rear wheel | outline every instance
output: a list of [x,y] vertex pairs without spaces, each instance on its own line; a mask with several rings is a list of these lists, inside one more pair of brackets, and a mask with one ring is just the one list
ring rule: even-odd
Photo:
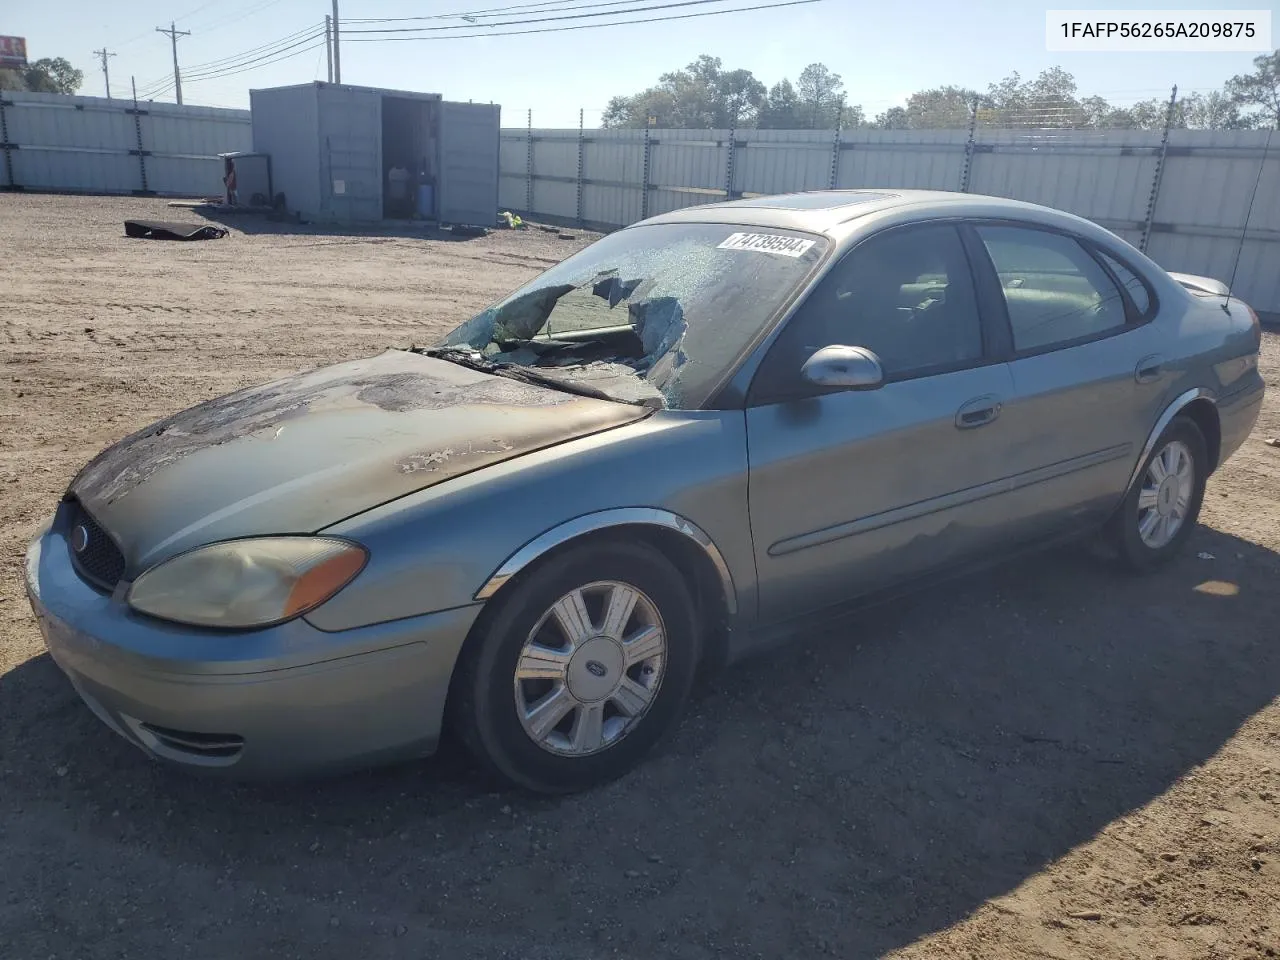
[[1138,571],[1150,570],[1166,562],[1178,553],[1190,536],[1197,521],[1209,472],[1207,446],[1200,428],[1189,418],[1178,417],[1166,428],[1141,468],[1137,481],[1112,519],[1108,530],[1109,538],[1127,566]]
[[581,789],[616,778],[634,767],[676,722],[688,698],[698,659],[695,608],[679,572],[659,552],[645,545],[599,541],[548,558],[496,599],[463,654],[451,699],[455,728],[478,761],[504,780],[543,793],[559,793]]

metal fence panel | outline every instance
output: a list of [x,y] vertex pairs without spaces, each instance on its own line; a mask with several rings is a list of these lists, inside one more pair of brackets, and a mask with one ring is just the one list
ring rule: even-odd
[[1081,131],[1018,131],[978,130],[970,186],[971,192],[1005,197],[1043,204],[1124,228],[1145,220],[1161,138],[1160,132],[1134,131],[1097,132]]
[[129,193],[141,188],[139,159],[124,152],[110,153],[92,150],[57,149],[27,146],[12,152],[13,183],[23,188],[38,190],[70,190],[95,193]]
[[151,192],[202,196],[221,193],[221,164],[216,154],[250,149],[252,142],[249,111],[140,102],[136,116],[133,101],[12,91],[3,91],[5,130],[13,181],[3,185],[18,188],[105,193]]
[[[1187,131],[1172,131],[1155,219],[1161,223],[1193,224],[1204,227],[1223,227],[1237,231],[1243,227],[1246,212],[1256,181],[1259,189],[1250,220],[1251,230],[1280,230],[1280,141],[1280,137],[1272,141],[1273,150],[1267,149],[1271,131],[1223,131],[1200,136]],[[1264,149],[1268,156],[1261,180],[1258,175]]]
[[843,131],[835,185],[839,188],[880,187],[955,190],[960,187],[965,155],[966,131],[874,131],[855,129]]
[[154,155],[147,159],[148,189],[162,195],[191,195],[208,198],[221,196],[224,192],[223,175],[223,164],[218,158],[186,157]]
[[92,102],[94,98],[59,97],[4,91],[3,98],[12,102],[6,113],[9,142],[20,144],[20,149],[35,147],[53,148],[64,147],[110,151],[127,151],[136,148],[136,134],[133,118],[114,106],[101,106]]
[[1207,133],[1174,130],[1171,134],[1148,254],[1168,269],[1208,275],[1230,282],[1235,271],[1233,291],[1259,310],[1280,312],[1280,212],[1280,149],[1272,131],[1226,131]]
[[[670,130],[651,138],[649,176],[650,185],[648,211],[651,216],[677,209],[726,199],[725,184],[730,130]],[[643,141],[640,146],[642,162]]]
[[640,136],[616,137],[614,131],[594,131],[585,145],[584,173],[590,180],[634,183],[637,187],[641,182],[643,165],[643,131],[624,131],[628,134],[640,134]]
[[547,216],[562,219],[576,219],[577,195],[576,181],[538,179],[534,181],[533,188],[534,207]]
[[833,137],[832,131],[801,130],[795,131],[765,130],[740,131],[742,142],[735,157],[735,189],[745,195],[759,195],[825,188],[829,186]]
[[178,156],[216,157],[220,153],[252,150],[252,131],[249,111],[232,111],[213,108],[150,104],[144,122],[144,135],[149,149],[156,153]]

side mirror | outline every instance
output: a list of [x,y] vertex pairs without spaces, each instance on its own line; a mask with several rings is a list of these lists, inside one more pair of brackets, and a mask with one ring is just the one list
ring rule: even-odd
[[806,381],[816,386],[832,388],[836,387],[870,389],[880,386],[883,381],[883,371],[879,359],[874,352],[866,348],[854,346],[832,345],[818,350],[803,365],[801,373]]

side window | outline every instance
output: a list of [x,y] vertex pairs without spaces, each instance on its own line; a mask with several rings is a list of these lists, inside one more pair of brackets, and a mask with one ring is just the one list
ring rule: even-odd
[[1150,293],[1142,280],[1129,268],[1104,251],[1097,252],[1125,288],[1141,316],[1146,317],[1150,313],[1151,305]]
[[950,225],[931,225],[891,230],[862,242],[835,265],[804,302],[770,350],[759,375],[760,387],[768,397],[792,396],[803,390],[800,368],[815,351],[830,345],[860,346],[874,351],[881,360],[886,380],[902,379],[979,360],[983,356],[981,327],[970,267],[956,228]]
[[980,226],[976,229],[990,256],[1003,289],[1016,350],[1021,352],[1053,346],[1123,328],[1127,321],[1122,294],[1102,267],[1075,239],[1051,232],[1017,227]]

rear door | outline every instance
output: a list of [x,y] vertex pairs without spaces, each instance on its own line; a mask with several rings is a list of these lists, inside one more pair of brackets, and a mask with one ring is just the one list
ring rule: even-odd
[[441,164],[439,199],[439,217],[442,222],[491,227],[496,222],[498,210],[498,182],[500,135],[500,109],[497,105],[442,102],[441,107],[440,142]]
[[[827,273],[775,341],[752,385],[747,410],[750,518],[759,578],[761,619],[770,622],[833,605],[910,576],[964,559],[999,540],[1008,438],[1001,409],[1013,389],[1009,369],[989,351],[969,263],[957,226],[943,223],[896,228],[864,240]],[[880,357],[886,381],[875,389],[829,391],[806,384],[799,374],[803,364],[817,349],[836,344],[869,348]]]
[[1149,322],[1155,308],[1152,292],[1128,266],[1087,241],[1053,230],[1007,223],[974,224],[979,263],[996,274],[1011,333],[1013,395],[1004,413],[1014,475],[1009,518],[1020,536],[1034,538],[1097,521],[1115,505],[1126,486],[1135,461],[1170,388],[1156,328]]

